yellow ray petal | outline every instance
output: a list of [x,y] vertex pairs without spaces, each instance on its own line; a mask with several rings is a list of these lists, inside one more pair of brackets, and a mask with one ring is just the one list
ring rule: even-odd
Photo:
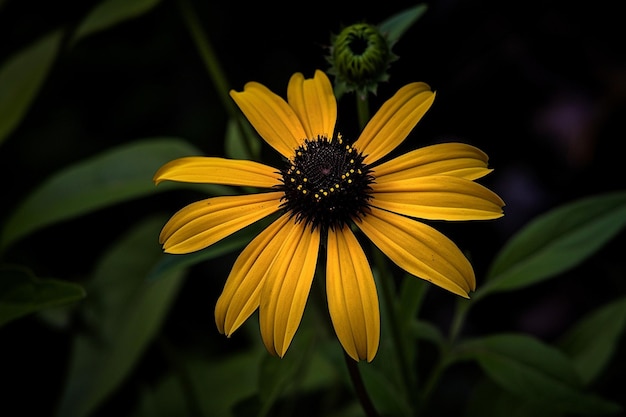
[[475,278],[472,266],[456,245],[444,235],[427,225],[409,218],[372,207],[371,212],[357,224],[373,243],[395,263],[406,271],[456,294],[468,298],[468,292],[475,290]]
[[468,179],[444,175],[437,175],[372,184],[372,196],[371,205],[390,211],[413,217],[434,220],[483,220],[499,218],[503,215],[502,207],[504,203],[499,196],[487,188]]
[[[227,279],[222,293],[217,301],[215,309],[215,319],[217,327],[220,332],[229,336],[242,325],[245,321],[259,306],[261,290],[268,270],[285,238],[291,230],[291,222],[289,215],[285,214],[270,225],[249,243],[237,258]],[[290,227],[284,227],[289,223]]]
[[281,248],[275,255],[275,259],[270,267],[262,290],[259,311],[259,318],[262,338],[267,349],[270,353],[282,357],[286,352],[293,338],[301,320],[304,311],[314,274],[319,249],[320,235],[319,228],[313,230],[301,223],[293,223],[289,235],[285,237]]
[[380,164],[374,168],[373,173],[378,183],[431,175],[450,175],[475,180],[493,171],[487,168],[488,158],[484,152],[473,146],[461,143],[443,143],[420,148]]
[[332,138],[337,116],[337,105],[332,86],[326,74],[320,70],[316,70],[313,79],[305,79],[301,73],[297,73],[292,76],[288,85],[287,95],[289,104],[300,118],[308,139],[313,139],[319,136]]
[[296,148],[301,145],[306,137],[306,133],[297,115],[284,99],[277,95],[261,84],[254,82],[249,82],[244,87],[244,92],[230,91],[230,95],[259,134],[266,142],[287,158],[292,158]]
[[363,360],[372,361],[378,349],[380,334],[380,319],[378,297],[373,276],[366,257],[360,245],[348,226],[344,226],[341,231],[328,230],[328,246],[326,285],[329,310],[334,329],[345,351],[355,360]]
[[385,102],[368,123],[353,146],[365,155],[364,163],[370,164],[376,161],[391,151],[403,141],[434,102],[435,95],[427,84],[419,82],[406,85],[397,91],[395,95]]
[[247,186],[269,188],[281,183],[281,176],[277,169],[264,164],[246,160],[236,160],[214,157],[183,157],[169,162],[162,166],[156,173],[153,179],[156,184],[166,180],[183,182],[200,183],[220,184],[238,186]]
[[192,203],[175,213],[162,229],[159,239],[166,253],[179,254],[193,252],[209,246],[227,236],[278,210],[280,203],[280,199],[284,194],[280,192],[265,193],[246,195],[215,197]]

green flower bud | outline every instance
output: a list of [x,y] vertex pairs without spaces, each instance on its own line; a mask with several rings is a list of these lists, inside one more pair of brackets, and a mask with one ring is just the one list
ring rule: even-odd
[[364,96],[368,91],[375,93],[377,84],[388,79],[387,69],[396,56],[392,54],[389,42],[381,33],[377,27],[366,23],[358,23],[346,27],[338,35],[333,36],[330,54],[327,58],[331,66],[328,72],[335,76],[335,85],[336,93],[340,95],[345,92],[356,91]]

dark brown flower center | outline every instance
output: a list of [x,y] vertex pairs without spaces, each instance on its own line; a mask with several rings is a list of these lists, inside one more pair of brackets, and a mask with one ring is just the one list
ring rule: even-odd
[[290,213],[299,221],[304,221],[322,229],[341,227],[352,219],[357,219],[366,214],[371,196],[371,185],[374,179],[369,168],[363,163],[364,156],[351,146],[347,144],[339,136],[331,141],[325,137],[319,137],[313,140],[305,140],[304,144],[296,149],[295,155],[286,168],[281,171],[283,182],[279,187],[284,193],[282,208]]

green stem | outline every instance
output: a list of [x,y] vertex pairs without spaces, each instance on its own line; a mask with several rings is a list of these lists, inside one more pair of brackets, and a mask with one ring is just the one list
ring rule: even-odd
[[357,94],[355,94],[356,100],[357,112],[359,124],[361,131],[366,125],[369,120],[369,102],[367,96],[361,97]]
[[188,0],[178,0],[184,20],[197,49],[209,74],[213,81],[223,105],[231,115],[236,115],[235,109],[228,93],[228,84],[227,79],[222,70],[214,50],[193,9]]
[[425,410],[426,406],[443,373],[448,364],[447,357],[447,347],[442,347],[440,354],[440,358],[431,372],[423,387],[420,391],[419,400],[419,409],[417,415],[421,414],[422,411]]
[[358,398],[367,417],[378,417],[380,416],[373,404],[368,394],[364,384],[358,367],[358,363],[351,358],[344,350],[344,356],[345,360],[353,386],[356,392]]
[[455,313],[450,329],[449,335],[449,339],[450,343],[454,343],[454,342],[458,337],[463,326],[469,310],[472,304],[470,300],[463,299],[458,301],[456,307]]
[[251,136],[251,132],[243,126],[243,121],[240,113],[234,103],[229,94],[229,84],[215,53],[214,49],[199,20],[193,8],[188,0],[179,0],[179,4],[184,21],[205,66],[211,78],[223,105],[232,120],[236,121],[242,135],[247,138],[248,153],[254,156],[250,142],[257,139]]
[[380,275],[380,286],[387,310],[392,340],[399,366],[406,398],[411,402],[414,396],[410,394],[415,392],[416,382],[411,371],[412,367],[410,363],[409,356],[406,350],[406,346],[402,337],[402,331],[400,327],[400,318],[396,306],[395,288],[392,276],[388,272],[386,261],[383,254],[374,246],[373,251],[374,260]]
[[421,411],[425,408],[444,371],[451,362],[450,348],[452,349],[461,331],[470,308],[472,304],[471,300],[462,299],[457,302],[455,313],[450,329],[448,342],[443,342],[440,348],[440,356],[437,363],[431,372],[421,391],[419,405]]
[[[369,396],[363,381],[357,362],[349,356],[342,347],[345,361],[353,387],[361,405],[367,417],[380,417],[374,405]],[[325,301],[326,294],[325,283],[325,274],[319,271],[324,271],[325,260],[319,259],[314,280],[317,284],[316,298],[318,302],[314,303],[317,308],[319,317],[325,316],[324,324],[328,332],[324,337],[335,333],[329,315],[321,313],[322,307],[326,312]]]
[[190,375],[185,365],[170,342],[164,336],[159,336],[157,340],[163,354],[164,354],[178,379],[190,415],[201,417],[204,415],[200,402],[196,395],[194,388],[194,384]]

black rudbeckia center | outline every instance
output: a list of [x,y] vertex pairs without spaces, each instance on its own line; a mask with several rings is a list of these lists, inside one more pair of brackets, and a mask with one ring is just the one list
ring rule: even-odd
[[364,165],[362,154],[349,145],[345,144],[340,136],[332,141],[322,136],[312,140],[306,140],[304,144],[296,149],[295,156],[286,169],[281,170],[283,184],[279,186],[284,193],[282,208],[291,212],[297,221],[304,221],[322,229],[339,227],[366,214],[373,180],[370,169]]

